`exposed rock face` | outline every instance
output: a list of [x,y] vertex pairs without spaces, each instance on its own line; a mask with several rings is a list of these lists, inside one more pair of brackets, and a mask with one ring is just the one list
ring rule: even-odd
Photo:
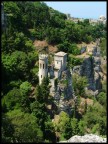
[[79,64],[78,66],[74,66],[73,69],[73,73],[76,73],[80,75],[81,67]]
[[[54,100],[56,104],[58,107],[58,112],[64,111],[69,114],[71,114],[71,109],[72,107],[70,103],[69,103],[71,99],[72,101],[73,96],[72,81],[72,79],[71,74],[69,69],[66,69],[62,74],[61,80],[60,80],[59,84],[57,85],[57,89],[54,96]],[[66,82],[65,83],[61,82],[62,81]]]
[[81,54],[85,52],[87,48],[87,46],[83,47],[82,47],[80,52]]
[[[71,143],[69,142],[75,142],[78,143],[76,142],[83,143],[91,143],[89,142],[97,143],[101,143],[99,142],[104,143],[108,142],[107,141],[106,138],[103,138],[99,136],[92,134],[87,134],[83,136],[80,136],[76,135],[70,138],[69,140],[63,142],[69,143],[67,142]],[[61,142],[62,142],[62,141],[61,140]]]
[[92,52],[93,56],[96,56],[97,52],[97,47],[93,47],[93,51]]
[[88,80],[88,89],[94,91],[94,92],[101,89],[102,85],[101,84],[101,77],[100,72],[102,71],[100,65],[101,65],[100,52],[100,48],[98,47],[94,47],[92,52],[92,56],[90,56],[84,59],[83,63],[81,63],[83,64],[79,66],[75,66],[73,69],[73,73],[76,73],[82,76],[86,76]]
[[90,89],[94,91],[95,90],[94,81],[94,66],[92,57],[89,57],[85,59],[82,64],[81,67],[80,75],[82,76],[86,76],[88,80],[88,81],[89,84],[88,89]]

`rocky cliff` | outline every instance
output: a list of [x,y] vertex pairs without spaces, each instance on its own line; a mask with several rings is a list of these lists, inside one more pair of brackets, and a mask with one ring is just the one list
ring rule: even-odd
[[71,114],[72,111],[73,97],[72,81],[72,79],[71,74],[69,69],[67,69],[63,72],[62,73],[61,78],[58,83],[54,97],[54,100],[56,104],[58,107],[58,112],[63,111],[68,112],[66,113]]
[[101,49],[97,46],[98,47],[93,47],[92,53],[93,54],[85,58],[82,64],[83,65],[77,66],[76,65],[73,69],[73,73],[76,73],[80,75],[81,76],[86,76],[88,80],[88,89],[93,91],[95,93],[96,91],[98,95],[98,93],[101,89],[102,88],[101,79],[101,74],[100,76],[101,69],[100,64],[101,66],[100,50]]

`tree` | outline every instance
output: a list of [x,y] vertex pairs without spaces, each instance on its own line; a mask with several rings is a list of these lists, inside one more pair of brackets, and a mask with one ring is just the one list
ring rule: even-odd
[[30,110],[30,102],[29,97],[31,90],[31,84],[28,82],[27,81],[23,82],[20,86],[21,96],[21,107],[22,107],[24,111],[29,112]]
[[63,140],[65,137],[67,139],[71,137],[72,133],[72,128],[69,126],[71,125],[69,116],[68,115],[66,112],[62,111],[59,116],[60,116],[59,121],[57,127],[58,127],[58,131],[59,131],[61,135],[61,140],[63,136]]
[[2,114],[2,121],[1,130],[2,138],[1,136],[2,140],[3,143],[8,142],[12,142],[13,137],[14,133],[15,129],[14,131],[14,126],[11,121],[9,117],[8,119],[8,116],[6,114]]
[[86,132],[86,122],[84,120],[80,120],[78,124],[78,128],[79,130],[78,134],[83,136]]
[[42,131],[41,131],[39,126],[38,126],[36,117],[31,114],[26,113],[22,112],[19,108],[18,110],[14,110],[7,113],[7,115],[10,119],[12,123],[14,126],[15,131],[12,139],[14,143],[15,141],[15,143],[18,142],[42,142],[43,140],[43,135]]
[[68,60],[68,64],[72,69],[74,66],[81,65],[83,61],[83,58],[77,58],[73,55],[69,55]]
[[97,95],[97,99],[100,104],[106,107],[106,93],[102,92],[101,92]]
[[32,103],[30,107],[31,107],[31,111],[33,115],[37,118],[37,122],[41,129],[43,133],[44,140],[49,140],[51,142],[55,142],[56,141],[54,127],[52,122],[47,112],[47,109],[45,103],[40,103],[37,101],[36,101]]
[[74,55],[79,55],[80,54],[80,50],[77,46],[76,44],[71,44],[68,50],[68,52]]
[[72,134],[72,136],[77,135],[78,135],[79,130],[78,127],[78,120],[76,118],[72,118],[71,121]]
[[[86,126],[86,130],[89,129],[89,133],[91,133],[93,131],[96,133],[103,134],[101,135],[106,135],[106,109],[100,104],[96,101],[94,104],[95,105],[89,106],[88,107],[86,114],[84,115],[82,120],[84,121]],[[99,123],[99,128],[98,126]]]
[[89,19],[84,19],[83,25],[86,26],[90,25],[89,24]]
[[101,39],[100,46],[101,54],[102,56],[106,56],[106,51],[107,47],[106,49],[107,42],[106,44],[106,38],[102,38],[104,39]]
[[56,142],[56,139],[54,126],[49,116],[48,117],[46,122],[45,120],[45,125],[44,134],[45,140],[49,140],[51,142]]
[[30,70],[30,75],[29,79],[30,79],[32,85],[36,86],[39,82],[38,72],[39,68],[36,67]]
[[28,97],[31,91],[31,87],[32,85],[27,81],[23,82],[20,86],[20,88],[22,95],[28,95]]
[[48,77],[44,77],[42,81],[42,84],[37,86],[35,92],[37,102],[38,101],[41,103],[47,103],[47,102],[49,95],[49,78]]
[[2,105],[3,111],[7,111],[12,110],[16,108],[19,108],[20,107],[21,99],[21,94],[20,89],[14,88],[14,89],[8,92],[2,99]]
[[84,89],[87,85],[87,79],[84,75],[83,77],[79,76],[76,74],[74,74],[73,77],[73,85],[76,95],[84,96],[85,98],[85,89]]
[[58,50],[61,51],[68,52],[69,46],[70,48],[70,43],[69,43],[66,41],[62,42],[64,43],[58,45]]
[[10,54],[5,55],[4,53],[2,56],[2,62],[3,66],[6,71],[6,75],[9,76],[11,74],[10,80],[11,78],[11,80],[17,78],[17,77],[23,79],[27,78],[28,77],[27,72],[28,74],[28,59],[27,55],[23,52],[19,51],[17,51],[13,52],[10,56]]
[[47,40],[49,44],[57,44],[61,42],[60,33],[60,32],[59,28],[53,28],[51,27],[47,29]]

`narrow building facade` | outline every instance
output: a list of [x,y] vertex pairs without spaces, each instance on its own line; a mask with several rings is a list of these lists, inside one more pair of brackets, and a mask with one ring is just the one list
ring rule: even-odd
[[41,84],[43,79],[43,78],[48,76],[48,55],[44,54],[39,54],[39,84]]

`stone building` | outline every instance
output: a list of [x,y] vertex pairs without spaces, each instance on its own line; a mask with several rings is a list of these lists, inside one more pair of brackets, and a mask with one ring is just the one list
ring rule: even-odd
[[106,24],[106,19],[104,15],[101,15],[98,19],[98,23],[101,23]]
[[72,112],[72,103],[73,95],[72,80],[72,76],[69,68],[67,68],[67,53],[61,51],[59,52],[54,54],[54,61],[51,62],[53,63],[48,64],[48,55],[42,54],[39,55],[39,84],[41,84],[44,77],[48,76],[49,78],[50,84],[49,82],[50,89],[50,93],[49,93],[54,99],[54,105],[56,105],[57,109],[57,113],[61,113],[59,112],[64,111],[70,115]]
[[42,82],[42,79],[47,76],[48,76],[48,73],[51,78],[53,77],[58,78],[60,78],[62,71],[64,71],[66,69],[67,59],[67,53],[63,52],[59,52],[55,54],[54,57],[54,66],[53,64],[49,66],[48,65],[48,55],[44,54],[40,54],[39,57],[39,84],[43,83]]
[[63,52],[59,52],[55,54],[54,57],[54,73],[56,78],[59,78],[61,74],[61,72],[65,70],[66,69],[67,57],[67,53]]
[[48,55],[44,54],[40,54],[39,57],[39,84],[43,83],[42,82],[42,79],[47,76],[48,76]]

